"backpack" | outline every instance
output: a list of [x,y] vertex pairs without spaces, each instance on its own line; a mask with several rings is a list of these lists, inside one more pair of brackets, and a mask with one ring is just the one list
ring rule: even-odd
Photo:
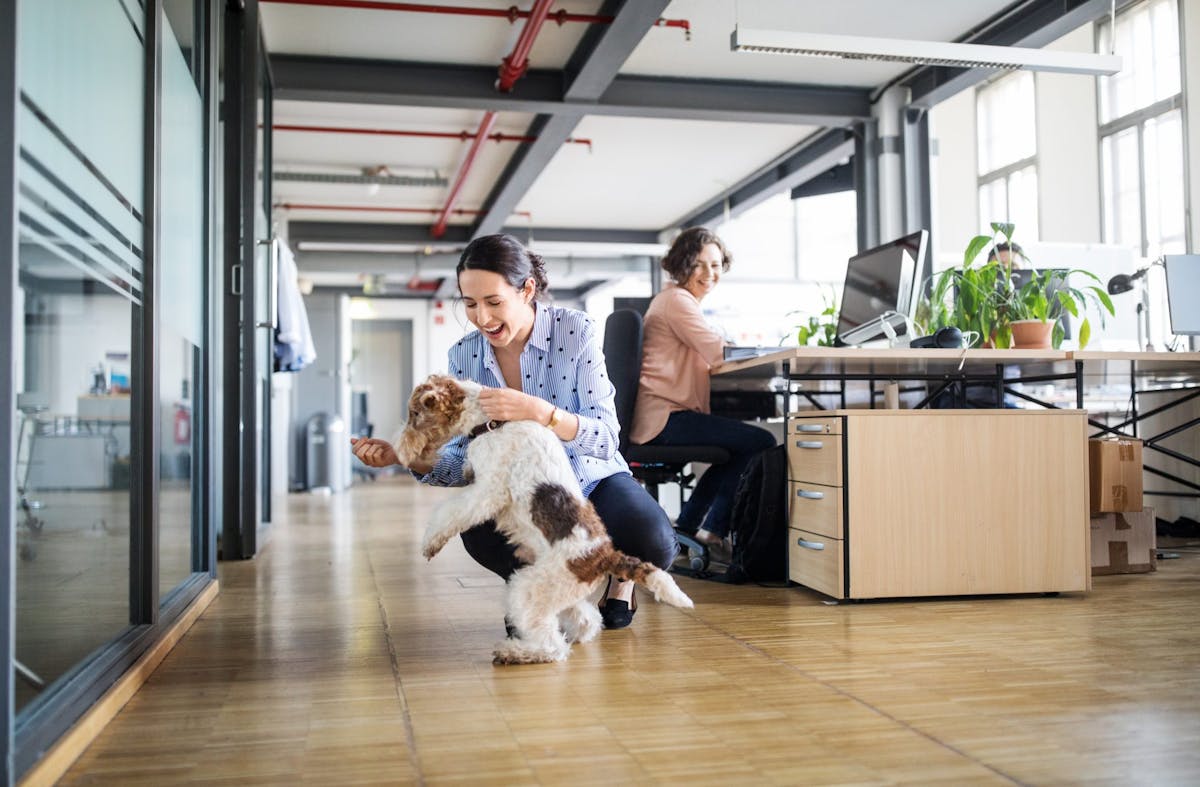
[[726,582],[741,584],[748,581],[773,583],[786,582],[788,578],[787,559],[787,445],[778,445],[762,452],[751,460],[741,476],[734,494],[731,516],[732,558],[726,574]]

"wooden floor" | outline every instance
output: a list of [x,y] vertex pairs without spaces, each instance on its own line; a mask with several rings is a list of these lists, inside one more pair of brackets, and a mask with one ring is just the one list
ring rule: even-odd
[[397,477],[328,498],[292,496],[258,560],[221,565],[221,594],[148,682],[62,780],[63,784],[269,783],[274,784],[818,784],[1200,784],[1200,543],[1152,574],[1097,578],[1092,594],[834,604],[803,588],[759,588],[680,579],[698,605],[690,612],[643,602],[631,629],[603,633],[559,666],[493,667],[491,645],[504,635],[500,582],[471,562],[457,542],[429,564],[416,551],[425,512],[446,494]]

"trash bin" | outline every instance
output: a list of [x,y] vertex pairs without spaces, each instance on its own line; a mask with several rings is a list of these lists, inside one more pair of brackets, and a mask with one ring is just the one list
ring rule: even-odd
[[309,490],[325,488],[335,492],[346,488],[349,464],[350,447],[345,434],[345,423],[339,415],[322,412],[311,416],[306,423],[306,485]]

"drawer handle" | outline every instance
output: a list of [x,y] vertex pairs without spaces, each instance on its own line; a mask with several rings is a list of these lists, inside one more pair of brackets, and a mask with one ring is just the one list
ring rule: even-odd
[[824,442],[820,441],[812,441],[800,440],[796,442],[796,447],[804,449],[820,449],[824,447]]
[[803,433],[818,433],[825,430],[825,426],[821,424],[804,424],[799,426],[797,431]]
[[825,495],[823,492],[800,489],[797,492],[797,496],[803,498],[815,500],[819,500],[824,499]]
[[807,549],[818,551],[823,551],[825,547],[824,543],[820,542],[809,541],[801,538],[796,541],[798,545]]

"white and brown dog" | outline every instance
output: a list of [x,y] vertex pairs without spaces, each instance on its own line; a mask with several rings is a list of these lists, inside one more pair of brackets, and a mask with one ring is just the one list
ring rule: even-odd
[[588,598],[607,574],[642,584],[660,601],[679,607],[692,608],[692,601],[662,569],[615,550],[603,524],[581,490],[560,440],[546,427],[532,421],[490,422],[478,404],[479,384],[434,374],[412,392],[408,421],[395,449],[405,465],[419,458],[432,463],[439,448],[458,435],[470,437],[466,457],[472,484],[434,510],[423,540],[422,555],[431,560],[452,537],[491,519],[525,563],[508,581],[507,616],[516,632],[494,648],[494,663],[502,664],[564,661],[572,642],[590,642],[602,628],[599,611]]

